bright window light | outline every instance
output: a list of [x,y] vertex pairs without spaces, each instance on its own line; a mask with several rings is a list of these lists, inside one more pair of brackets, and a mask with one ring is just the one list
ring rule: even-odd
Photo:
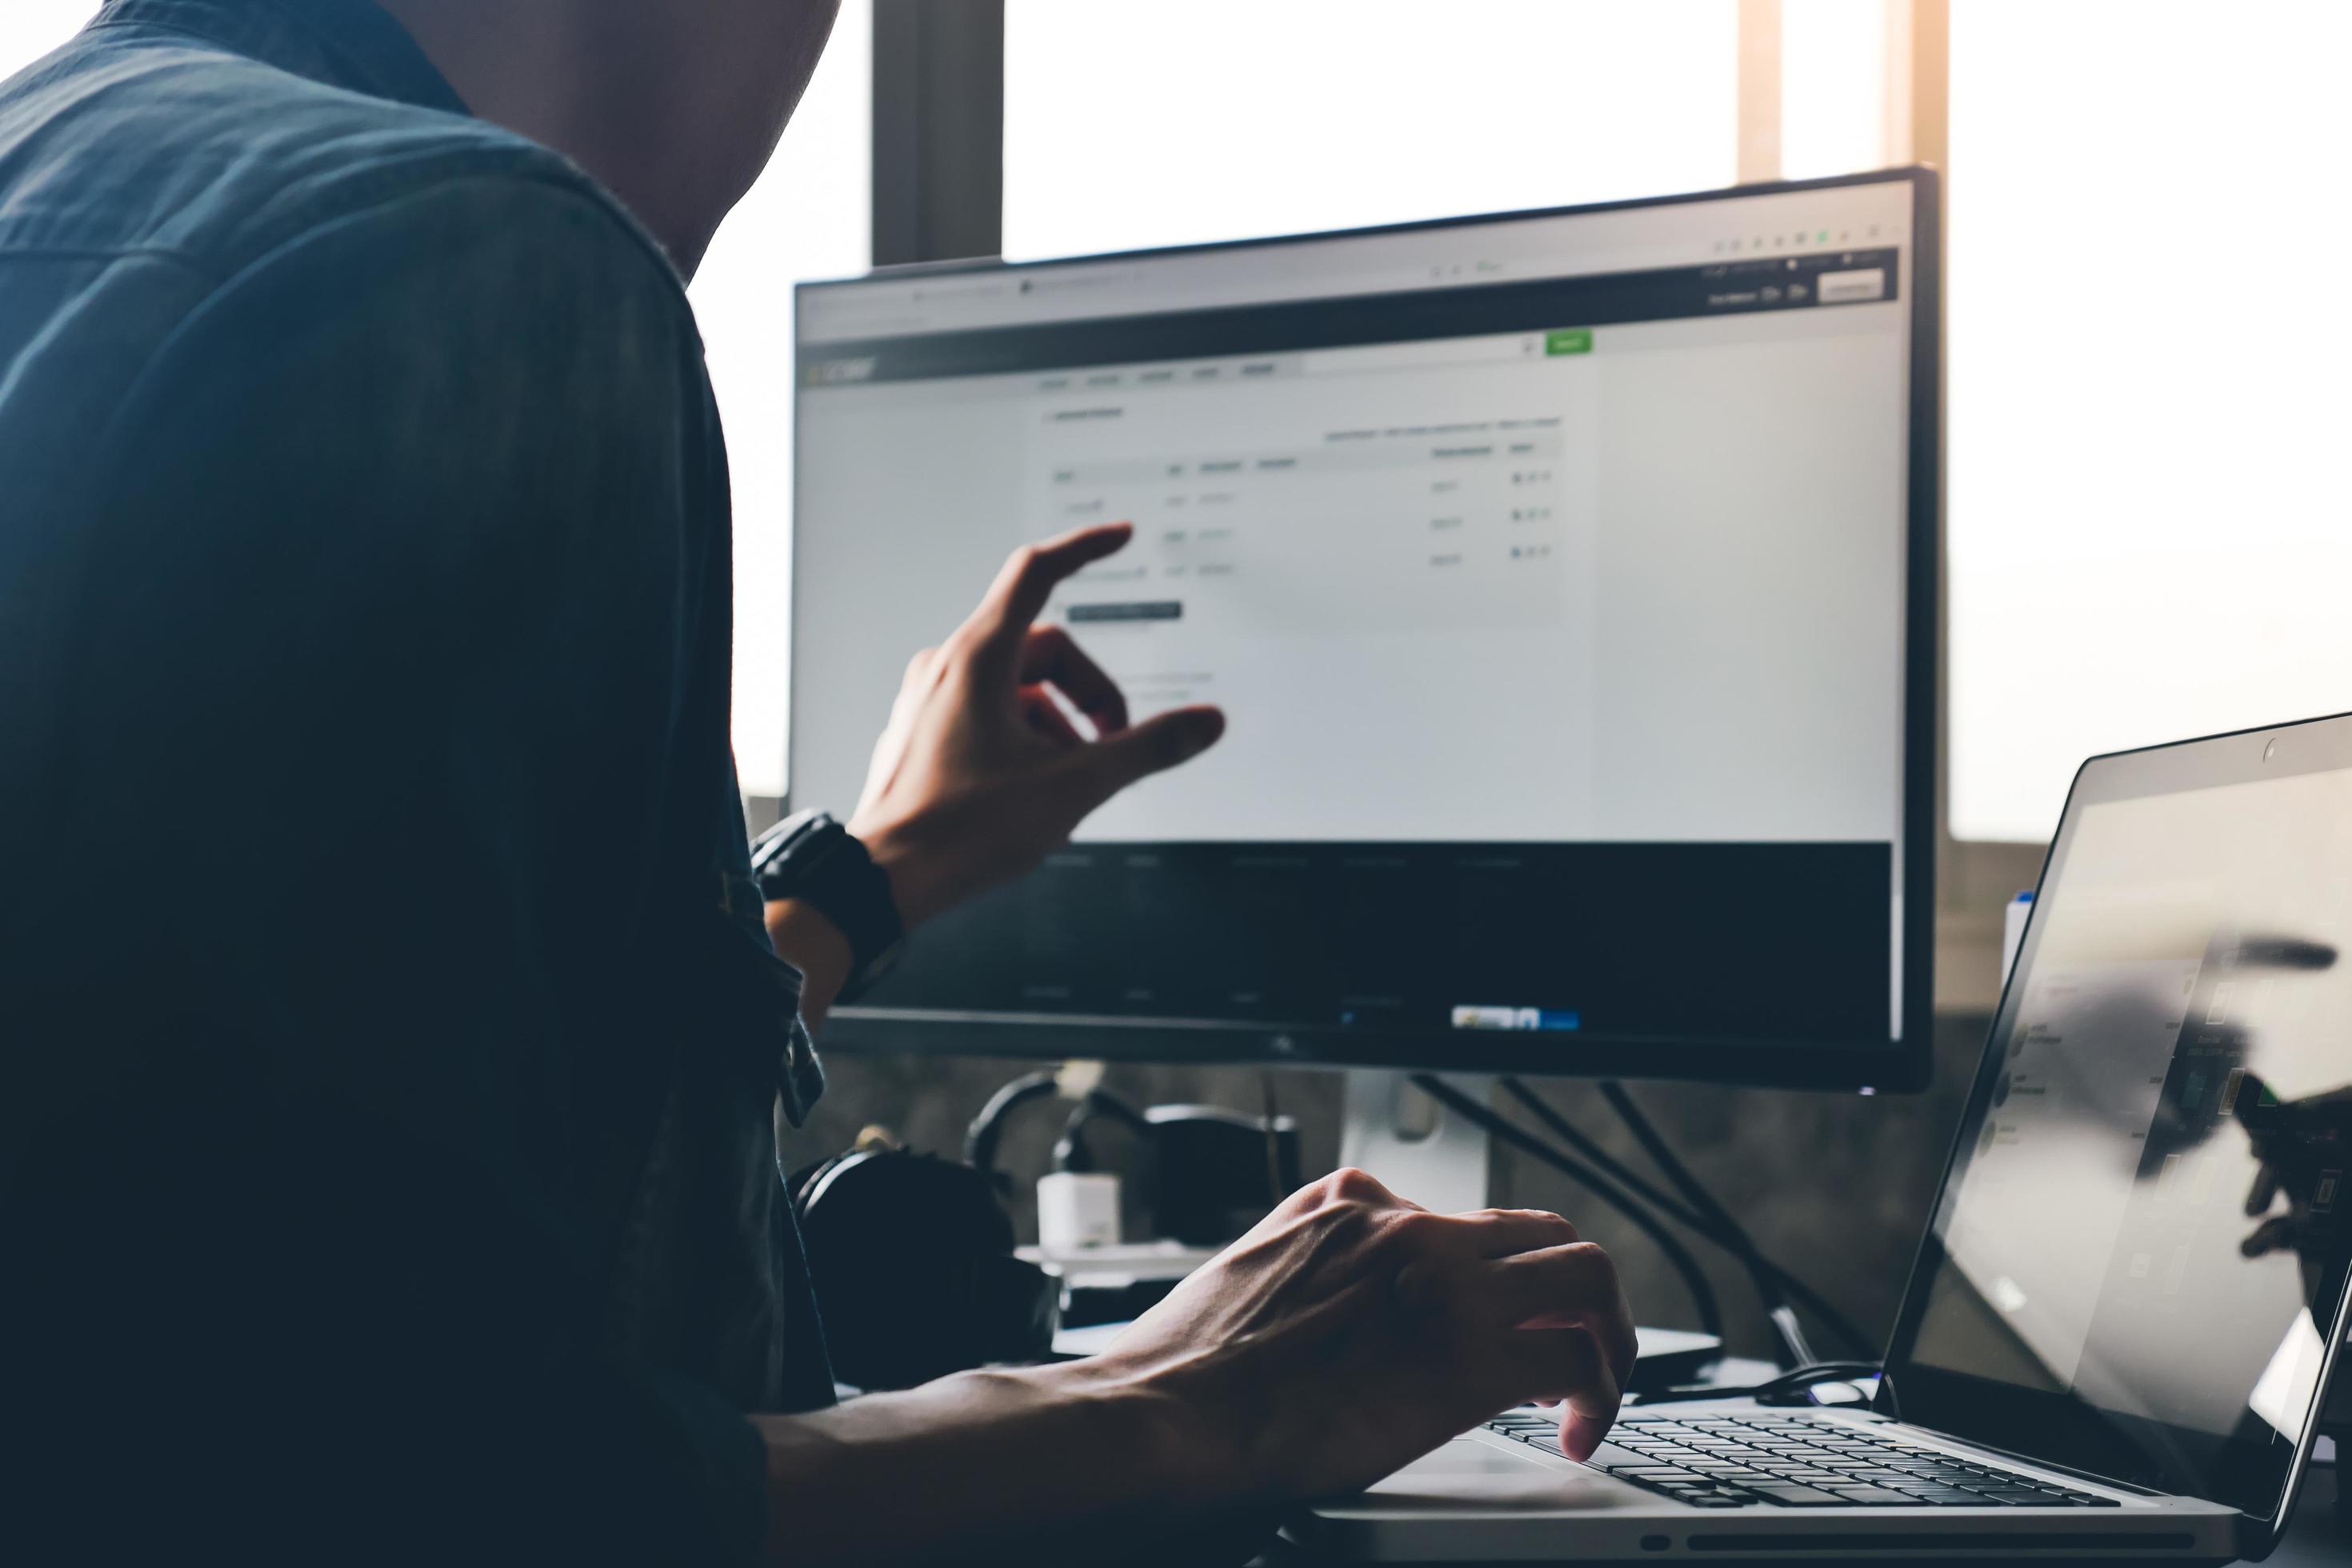
[[1781,38],[1781,172],[1787,179],[1811,178],[1879,168],[1888,164],[1886,132],[1888,52],[1886,0],[1783,0]]
[[1653,195],[1730,184],[1737,171],[1737,15],[1734,1],[1489,0],[1440,6],[1423,0],[1008,0],[1006,11],[1004,249],[1023,258],[1303,231]]
[[2352,519],[2341,463],[2352,398],[2336,360],[2347,312],[2332,278],[2352,236],[2340,190],[2348,128],[2340,67],[2352,50],[2352,6],[2073,0],[2065,5],[1952,5],[1948,292],[1951,830],[1961,839],[2042,840],[2053,829],[2071,775],[2084,756],[2105,751],[2352,709]]
[[693,297],[730,444],[735,514],[734,740],[741,786],[750,795],[782,796],[785,792],[793,476],[793,285],[798,279],[843,276],[865,270],[870,258],[871,9],[867,0],[848,0],[821,63],[766,174],[722,227],[694,285]]
[[0,79],[5,79],[66,41],[98,11],[97,0],[8,0],[0,9]]

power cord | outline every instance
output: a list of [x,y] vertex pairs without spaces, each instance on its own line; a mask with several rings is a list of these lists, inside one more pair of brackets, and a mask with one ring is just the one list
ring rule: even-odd
[[[1816,1361],[1800,1329],[1792,1346],[1781,1325],[1794,1322],[1794,1312],[1784,1309],[1790,1298],[1811,1310],[1853,1349],[1868,1355],[1880,1346],[1801,1280],[1761,1255],[1746,1234],[1726,1213],[1719,1221],[1675,1201],[1608,1152],[1516,1079],[1505,1079],[1504,1087],[1553,1132],[1643,1196],[1658,1210],[1731,1252],[1748,1268],[1794,1366],[1801,1366]],[[1650,1139],[1663,1151],[1664,1142],[1651,1127]],[[1662,1164],[1678,1165],[1668,1151]],[[1785,1310],[1775,1313],[1776,1302]]]
[[[1631,1217],[1628,1204],[1606,1196],[1592,1183],[1592,1169],[1429,1074],[1414,1076],[1413,1082],[1431,1097],[1517,1150],[1567,1174]],[[1650,1208],[1717,1245],[1730,1249],[1732,1245],[1706,1218],[1667,1195],[1571,1128],[1572,1142],[1616,1181],[1641,1196]],[[1860,1351],[1868,1353],[1879,1348],[1816,1292],[1767,1259],[1759,1259],[1784,1290]]]
[[1884,1377],[1882,1363],[1874,1361],[1833,1361],[1804,1364],[1763,1383],[1744,1387],[1687,1386],[1641,1394],[1638,1402],[1641,1408],[1662,1404],[1747,1397],[1765,1405],[1822,1403],[1853,1406],[1871,1403],[1867,1397],[1822,1402],[1799,1397],[1821,1384]]
[[1786,1365],[1798,1369],[1815,1364],[1818,1359],[1786,1294],[1762,1258],[1749,1233],[1688,1170],[1620,1083],[1604,1080],[1599,1090],[1654,1163],[1699,1213],[1713,1221],[1749,1275],[1784,1348]]
[[1432,1074],[1415,1074],[1412,1080],[1415,1086],[1445,1106],[1485,1128],[1488,1132],[1569,1176],[1607,1205],[1618,1211],[1645,1235],[1679,1274],[1698,1317],[1702,1331],[1721,1339],[1725,1328],[1719,1302],[1701,1264],[1648,1210],[1599,1172],[1550,1147],[1510,1121],[1484,1108]]
[[1273,1071],[1263,1068],[1258,1074],[1265,1131],[1265,1150],[1267,1178],[1269,1209],[1278,1206],[1286,1196],[1282,1176],[1278,1110]]

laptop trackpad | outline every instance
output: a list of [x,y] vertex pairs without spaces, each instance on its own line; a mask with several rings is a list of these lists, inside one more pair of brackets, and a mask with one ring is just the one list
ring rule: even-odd
[[1370,1488],[1360,1501],[1421,1504],[1453,1502],[1475,1504],[1484,1509],[1517,1504],[1546,1510],[1623,1507],[1630,1500],[1627,1487],[1589,1470],[1559,1468],[1473,1437],[1457,1437]]

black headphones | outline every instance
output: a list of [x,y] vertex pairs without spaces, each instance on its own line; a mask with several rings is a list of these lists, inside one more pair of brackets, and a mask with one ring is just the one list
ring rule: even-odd
[[993,1165],[1004,1120],[1018,1106],[1055,1093],[1057,1074],[1044,1070],[1024,1076],[993,1093],[968,1131],[964,1163],[906,1150],[871,1128],[851,1150],[794,1174],[790,1187],[835,1376],[862,1390],[908,1388],[949,1373],[990,1363],[1037,1362],[1050,1356],[1063,1297],[1059,1274],[1015,1256],[1015,1229],[1003,1204],[1006,1184]]
[[[905,1149],[871,1128],[851,1150],[793,1174],[790,1187],[835,1376],[863,1390],[905,1388],[982,1364],[1048,1358],[1063,1307],[1060,1273],[1014,1256],[1015,1230],[1004,1205],[1010,1183],[995,1167],[1003,1125],[1018,1107],[1061,1093],[1062,1075],[1051,1070],[1029,1073],[997,1089],[970,1125],[961,1163]],[[1298,1134],[1289,1117],[1261,1120],[1207,1106],[1163,1106],[1143,1113],[1098,1088],[1080,1093],[1055,1152],[1055,1170],[1086,1171],[1097,1168],[1087,1129],[1096,1117],[1117,1123],[1136,1136],[1139,1187],[1154,1194],[1151,1206],[1160,1233],[1196,1245],[1215,1246],[1237,1235],[1298,1182]]]
[[1060,1316],[1060,1277],[1014,1255],[1015,1233],[992,1181],[970,1165],[905,1150],[869,1131],[852,1150],[798,1173],[790,1184],[835,1377],[863,1390],[901,1389],[990,1363],[1034,1362],[1048,1357]]

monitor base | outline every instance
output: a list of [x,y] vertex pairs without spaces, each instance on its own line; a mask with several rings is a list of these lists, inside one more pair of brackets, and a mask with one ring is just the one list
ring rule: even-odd
[[[1411,1072],[1358,1068],[1346,1072],[1339,1156],[1341,1165],[1365,1170],[1400,1196],[1438,1213],[1461,1213],[1490,1206],[1490,1140],[1486,1131],[1448,1111],[1412,1084]],[[1494,1076],[1447,1074],[1443,1081],[1484,1104],[1491,1099]]]

